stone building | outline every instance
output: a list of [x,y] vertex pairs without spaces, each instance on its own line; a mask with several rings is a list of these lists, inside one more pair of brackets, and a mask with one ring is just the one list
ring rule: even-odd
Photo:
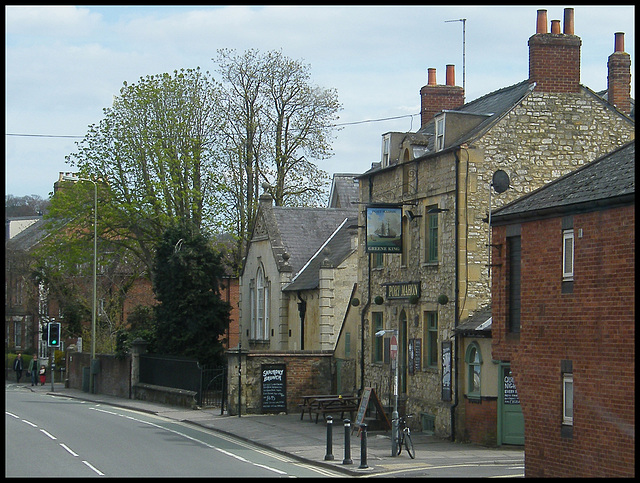
[[[261,195],[255,224],[240,278],[239,312],[240,316],[240,339],[237,348],[229,350],[230,411],[236,410],[240,389],[241,411],[260,412],[264,407],[260,382],[261,366],[284,368],[286,381],[286,410],[302,401],[299,396],[310,393],[355,392],[356,354],[342,344],[340,363],[334,363],[333,357],[339,334],[351,339],[351,329],[340,332],[350,313],[349,309],[357,274],[357,205],[352,204],[357,194],[357,185],[352,174],[336,174],[333,180],[329,207],[292,207],[274,206],[272,196],[265,194]],[[244,378],[241,383],[236,376],[241,370]]]
[[492,283],[493,305],[493,359],[509,363],[524,416],[525,434],[525,477],[634,477],[635,471],[635,140],[609,154],[562,177],[496,211],[492,219],[493,265]]
[[505,374],[509,377],[509,362],[492,360],[490,349],[491,317],[491,272],[489,219],[491,211],[605,154],[635,138],[633,103],[629,98],[630,71],[620,34],[616,34],[615,51],[609,59],[609,84],[610,102],[580,83],[580,38],[574,34],[573,9],[565,9],[564,32],[560,31],[560,21],[553,21],[549,34],[545,10],[538,10],[537,32],[529,38],[530,77],[465,104],[462,88],[455,86],[454,66],[447,66],[447,85],[437,85],[434,68],[429,70],[428,84],[421,89],[422,124],[417,133],[388,133],[383,136],[382,160],[359,177],[361,209],[358,226],[365,227],[370,208],[385,206],[401,210],[398,225],[402,235],[398,250],[385,253],[372,251],[365,230],[360,230],[358,284],[363,333],[364,385],[377,388],[377,393],[391,404],[394,375],[389,355],[389,334],[380,338],[373,335],[381,329],[397,330],[400,407],[408,413],[414,413],[424,429],[432,429],[437,435],[489,444],[522,444],[524,427],[519,403],[506,406],[499,399],[505,396]]

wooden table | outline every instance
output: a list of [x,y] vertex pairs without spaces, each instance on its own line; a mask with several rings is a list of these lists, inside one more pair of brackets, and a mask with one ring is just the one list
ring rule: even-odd
[[340,395],[307,395],[302,397],[303,403],[298,405],[301,409],[301,415],[300,419],[302,420],[305,412],[309,413],[310,420],[312,420],[311,415],[311,411],[312,407],[316,406],[315,400],[320,399],[334,398],[338,398]]
[[344,413],[349,411],[351,419],[353,417],[353,413],[358,410],[359,398],[356,396],[333,396],[331,397],[314,399],[311,403],[308,410],[311,418],[312,413],[316,413],[316,418],[315,422],[317,423],[319,419],[321,413],[326,421],[326,414],[331,413],[341,413],[341,418],[344,418]]

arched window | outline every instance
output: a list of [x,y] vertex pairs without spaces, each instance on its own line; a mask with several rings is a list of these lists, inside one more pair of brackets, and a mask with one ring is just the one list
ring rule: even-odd
[[256,340],[267,340],[269,337],[269,285],[268,281],[265,277],[263,267],[259,266],[255,279],[251,281],[250,293],[251,315],[251,339]]
[[468,347],[466,352],[465,361],[467,365],[467,396],[479,398],[481,394],[481,370],[482,358],[480,348],[476,342],[472,342]]

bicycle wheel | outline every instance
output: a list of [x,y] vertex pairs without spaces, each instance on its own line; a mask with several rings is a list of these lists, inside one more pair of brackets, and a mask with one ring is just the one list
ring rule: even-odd
[[414,448],[410,434],[411,433],[407,430],[406,434],[404,436],[404,444],[409,455],[411,459],[415,459],[415,452]]
[[404,433],[399,432],[398,436],[397,447],[397,455],[400,455],[402,450],[402,446],[404,443]]

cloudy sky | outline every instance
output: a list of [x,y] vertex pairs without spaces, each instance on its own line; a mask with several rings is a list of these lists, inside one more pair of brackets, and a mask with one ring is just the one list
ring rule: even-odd
[[[263,52],[280,49],[285,56],[310,64],[312,82],[320,87],[336,89],[343,108],[340,114],[341,127],[333,143],[334,157],[318,163],[326,172],[362,173],[380,158],[381,134],[392,131],[414,131],[419,128],[420,88],[427,83],[427,68],[437,68],[437,84],[445,84],[446,64],[455,64],[456,85],[463,86],[463,50],[467,102],[528,78],[528,38],[535,33],[537,9],[547,9],[549,21],[563,18],[564,6],[528,6],[359,6],[226,6],[163,7],[5,6],[5,120],[5,193],[17,196],[36,195],[47,198],[60,172],[72,170],[65,160],[91,125],[98,123],[125,81],[133,84],[143,77],[184,68],[200,67],[218,78],[213,60],[218,48],[230,48],[242,52],[253,47]],[[581,37],[581,83],[597,92],[607,88],[607,60],[614,48],[614,32],[625,32],[625,49],[630,55],[634,75],[634,6],[566,6],[575,8],[575,34]],[[633,77],[631,96],[635,97],[635,81]]]

